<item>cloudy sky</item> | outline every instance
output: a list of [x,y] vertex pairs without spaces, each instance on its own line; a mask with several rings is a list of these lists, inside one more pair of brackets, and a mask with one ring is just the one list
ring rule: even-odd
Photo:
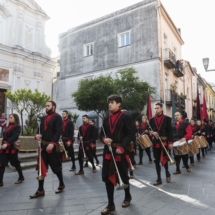
[[[197,68],[198,72],[208,81],[215,82],[215,72],[205,73],[202,63],[202,58],[209,57],[210,61],[209,69],[215,69],[215,27],[214,16],[215,0],[206,0],[202,1],[198,0],[161,0],[173,20],[176,26],[182,30],[182,37],[185,43],[182,50],[182,55],[183,59],[190,61],[191,65]],[[45,30],[47,45],[52,49],[52,57],[59,55],[57,44],[58,44],[58,35],[73,27],[110,13],[141,1],[142,0],[35,0],[46,12],[50,16],[50,20],[46,24],[46,32]]]

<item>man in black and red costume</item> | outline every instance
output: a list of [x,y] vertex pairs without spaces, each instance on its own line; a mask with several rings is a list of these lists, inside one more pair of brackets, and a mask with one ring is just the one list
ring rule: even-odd
[[[47,115],[41,119],[41,123],[36,135],[35,136],[36,140],[41,140],[41,168],[42,176],[45,177],[48,170],[48,166],[49,164],[54,174],[56,174],[59,180],[59,186],[57,190],[54,192],[57,194],[62,192],[65,187],[64,180],[63,182],[62,168],[62,164],[60,159],[59,154],[57,151],[57,147],[61,133],[62,127],[62,119],[60,115],[55,112],[56,108],[56,103],[53,101],[48,101],[46,104],[46,111]],[[31,195],[30,198],[37,198],[45,195],[44,184],[44,180],[45,179],[37,181],[39,182],[39,187],[35,194]]]
[[[63,121],[62,126],[62,138],[65,148],[65,149],[68,153],[68,156],[71,157],[72,165],[70,171],[75,171],[76,169],[75,162],[74,149],[73,145],[74,127],[73,123],[68,117],[68,111],[66,110],[65,109],[62,113],[62,117]],[[63,152],[62,156],[62,160],[65,160],[65,153]]]
[[[173,137],[174,141],[178,141],[183,142],[192,139],[192,130],[191,125],[183,120],[180,112],[176,112],[175,115],[175,121],[172,126],[173,130]],[[181,158],[183,161],[183,163],[188,172],[191,172],[191,170],[188,164],[189,156],[188,154],[182,155],[176,155],[174,152],[174,157],[176,164],[176,171],[172,174],[181,174],[180,165]]]
[[153,148],[154,160],[155,165],[157,174],[157,179],[154,183],[153,185],[156,186],[162,184],[161,175],[161,170],[160,161],[162,165],[163,166],[164,166],[166,174],[166,180],[169,184],[171,180],[171,176],[168,169],[168,158],[166,153],[161,143],[160,139],[162,140],[163,144],[166,148],[167,151],[173,147],[173,136],[171,124],[171,118],[163,114],[163,107],[162,103],[156,103],[155,106],[155,116],[149,120],[149,123],[153,131],[150,132],[150,133],[152,137]]
[[[93,147],[95,146],[96,142],[95,129],[93,125],[89,124],[89,119],[88,115],[83,115],[82,118],[83,123],[79,128],[79,135],[78,137],[81,143],[80,144],[79,148],[78,157],[79,161],[80,169],[77,173],[76,171],[76,175],[80,175],[84,174],[83,168],[83,164],[84,152],[86,153],[86,156],[89,160],[92,165],[93,169],[93,173],[96,173],[96,168],[93,161]],[[83,148],[84,146],[84,150],[83,152]]]
[[129,156],[126,150],[131,141],[132,141],[135,134],[134,127],[131,118],[127,115],[122,112],[120,108],[122,103],[122,98],[117,95],[113,95],[108,97],[107,101],[109,106],[110,113],[107,118],[105,118],[103,122],[103,126],[104,130],[101,130],[100,137],[101,141],[105,144],[103,153],[103,157],[102,180],[105,182],[108,199],[108,205],[101,213],[102,215],[109,214],[110,212],[115,210],[114,197],[114,186],[119,182],[111,153],[109,150],[109,146],[113,147],[112,148],[116,163],[121,177],[124,184],[127,184],[128,186],[125,190],[125,198],[122,204],[122,207],[128,207],[130,204],[132,198],[130,193],[128,173],[129,163]]

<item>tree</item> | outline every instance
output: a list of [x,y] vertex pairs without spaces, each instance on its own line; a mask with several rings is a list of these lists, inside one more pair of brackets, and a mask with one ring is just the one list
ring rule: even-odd
[[27,94],[27,91],[24,89],[20,89],[18,90],[13,93],[12,94],[11,90],[8,90],[5,94],[10,101],[11,101],[13,109],[14,109],[20,114],[21,120],[21,124],[22,130],[23,132],[23,113],[25,110],[27,106],[27,103],[29,98]]
[[80,115],[75,112],[73,112],[69,111],[68,114],[71,118],[74,124],[75,124],[79,116]]
[[123,109],[127,109],[131,114],[133,119],[136,119],[141,113],[147,101],[148,92],[153,93],[155,92],[155,88],[151,87],[147,82],[143,82],[136,76],[136,72],[134,68],[130,68],[118,71],[114,80],[110,75],[96,77],[98,78],[81,80],[78,87],[77,91],[72,94],[72,96],[79,110],[88,111],[95,111],[99,116],[103,118],[108,112],[108,108],[106,99],[109,95],[114,94],[118,94],[122,96],[123,100]]
[[80,81],[78,86],[78,90],[72,94],[72,98],[73,97],[78,109],[81,110],[86,111],[90,111],[94,110],[99,116],[103,118],[106,114],[108,110],[106,99],[109,95],[114,93],[114,88],[113,90],[114,85],[114,81],[110,75],[106,76],[100,76],[96,78],[92,79],[85,79]]
[[19,89],[13,93],[9,90],[5,93],[7,97],[11,102],[14,109],[19,113],[21,118],[22,133],[23,135],[23,114],[25,110],[28,114],[28,118],[26,122],[28,129],[27,134],[33,134],[34,130],[37,126],[36,121],[44,114],[45,104],[49,99],[50,101],[50,96],[48,96],[44,93],[40,93],[36,88],[35,93],[30,90],[23,89]]
[[152,94],[155,92],[155,88],[150,86],[150,84],[146,82],[142,82],[136,74],[137,73],[134,68],[129,68],[118,71],[116,74],[116,78],[114,82],[115,87],[117,94],[121,95],[123,99],[123,109],[124,109],[128,110],[131,115],[131,116],[135,121],[137,118],[141,118],[141,112],[143,111],[144,107],[147,102],[147,99],[148,93]]

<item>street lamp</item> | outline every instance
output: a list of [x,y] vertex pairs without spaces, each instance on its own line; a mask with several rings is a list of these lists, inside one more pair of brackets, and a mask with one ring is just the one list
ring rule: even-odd
[[215,69],[211,70],[208,70],[209,62],[209,58],[203,58],[203,65],[205,69],[206,72],[215,71]]

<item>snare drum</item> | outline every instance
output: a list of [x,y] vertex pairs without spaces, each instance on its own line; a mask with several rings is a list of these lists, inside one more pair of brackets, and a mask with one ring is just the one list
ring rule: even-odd
[[207,147],[208,145],[208,143],[204,137],[205,136],[201,136],[200,135],[199,140],[200,138],[201,148]]
[[201,145],[199,136],[195,136],[194,138],[194,142],[198,148],[201,148]]
[[174,148],[175,155],[184,155],[188,154],[189,150],[188,145],[186,141],[180,142],[181,141],[177,141],[173,143],[173,150]]
[[198,145],[193,141],[195,140],[189,140],[187,141],[189,150],[188,154],[190,157],[195,155],[199,153]]
[[151,146],[152,144],[151,140],[149,139],[148,135],[144,134],[145,135],[141,135],[139,139],[139,143],[143,150],[144,149],[145,149]]

